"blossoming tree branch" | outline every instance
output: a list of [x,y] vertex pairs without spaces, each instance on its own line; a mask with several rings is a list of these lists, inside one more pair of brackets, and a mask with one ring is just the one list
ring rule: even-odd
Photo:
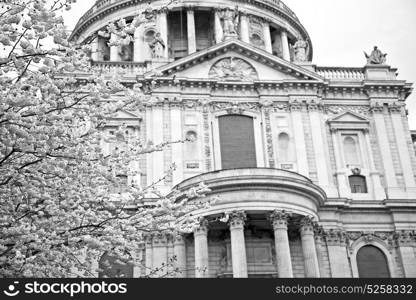
[[[133,181],[123,188],[123,193],[116,193],[120,186],[117,174],[122,171],[129,175],[135,175],[130,166],[145,154],[162,150],[171,143],[184,143],[189,141],[167,141],[158,145],[129,136],[121,125],[115,134],[117,141],[122,146],[108,154],[101,145],[108,138],[103,132],[106,121],[122,110],[140,110],[149,100],[138,85],[132,89],[124,86],[117,77],[105,77],[92,68],[88,54],[91,50],[89,45],[75,45],[69,42],[62,16],[63,10],[70,9],[74,0],[20,0],[1,4],[0,13],[0,277],[46,277],[95,276],[94,263],[105,253],[117,257],[123,263],[141,265],[133,252],[146,234],[168,232],[173,233],[190,231],[197,221],[190,212],[211,204],[203,198],[208,189],[203,184],[187,192],[173,192],[166,197],[157,191],[157,182],[145,188]],[[110,43],[121,43],[127,38],[132,26],[139,26],[145,16],[141,15],[128,26],[123,19],[106,27],[107,34],[117,33],[118,38]],[[80,80],[74,76],[73,72],[89,74],[86,79]],[[173,164],[165,176],[170,176],[174,168]],[[153,201],[147,201],[151,193]]]

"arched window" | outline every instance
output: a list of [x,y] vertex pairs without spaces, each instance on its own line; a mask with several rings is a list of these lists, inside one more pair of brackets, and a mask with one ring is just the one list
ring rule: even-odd
[[279,161],[283,162],[287,162],[289,157],[289,147],[290,139],[288,134],[283,132],[279,134],[278,139],[278,152],[279,158],[278,156]]
[[118,257],[111,256],[106,253],[104,253],[99,262],[99,278],[117,278],[121,277],[126,278],[133,278],[133,266],[131,263],[125,262],[117,258]]
[[350,136],[346,136],[348,137],[345,137],[343,142],[344,146],[345,162],[348,165],[355,165],[360,163],[357,144],[354,138]]
[[237,115],[227,115],[219,117],[218,124],[219,122],[219,129],[220,145],[222,169],[243,168],[252,168],[257,167],[255,145],[253,118],[247,116]]
[[383,252],[378,248],[374,246],[368,245],[360,248],[357,254],[357,262],[359,277],[364,278],[386,278],[390,277],[390,274],[388,266],[387,260]]
[[353,193],[365,193],[369,192],[367,190],[366,178],[364,176],[358,175],[352,175],[350,176],[349,177],[349,182],[352,194]]

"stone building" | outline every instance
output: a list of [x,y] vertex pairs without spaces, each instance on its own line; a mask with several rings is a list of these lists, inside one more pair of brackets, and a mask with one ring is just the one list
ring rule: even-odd
[[[137,112],[124,112],[107,123],[109,136],[122,122],[138,137],[155,143],[190,138],[195,142],[171,145],[164,151],[147,155],[136,167],[140,169],[140,183],[145,187],[160,178],[173,162],[177,167],[172,176],[160,183],[159,189],[168,194],[172,189],[186,189],[204,181],[211,189],[208,197],[218,197],[218,201],[208,210],[196,212],[202,216],[201,226],[192,233],[173,238],[161,235],[150,237],[142,247],[138,247],[139,258],[147,268],[118,267],[117,271],[129,276],[143,276],[150,268],[159,266],[173,256],[182,272],[177,276],[189,277],[416,277],[416,159],[405,109],[405,101],[411,92],[411,84],[396,78],[397,70],[386,64],[385,55],[376,48],[363,61],[363,67],[326,67],[313,64],[313,48],[308,33],[295,14],[281,0],[184,0],[179,2],[127,0],[99,0],[80,19],[71,36],[74,41],[92,44],[92,66],[110,74],[119,74],[126,84],[141,83],[143,93],[152,98],[152,104]],[[124,17],[130,23],[141,13],[147,20],[133,32],[122,46],[107,46],[112,37],[99,33],[105,25]]]

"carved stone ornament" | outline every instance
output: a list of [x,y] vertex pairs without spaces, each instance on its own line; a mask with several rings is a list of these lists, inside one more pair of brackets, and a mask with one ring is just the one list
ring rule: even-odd
[[234,57],[228,57],[220,60],[215,63],[211,68],[209,72],[209,77],[215,79],[233,81],[253,81],[259,79],[256,71],[249,63],[242,59]]
[[228,217],[228,221],[229,223],[230,229],[244,227],[245,222],[247,218],[245,212],[241,211],[234,211],[230,213]]

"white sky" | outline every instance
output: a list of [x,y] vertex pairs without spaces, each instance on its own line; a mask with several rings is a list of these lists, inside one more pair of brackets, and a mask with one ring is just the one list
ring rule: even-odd
[[[381,51],[388,53],[387,61],[393,68],[398,68],[399,78],[411,82],[416,82],[416,36],[413,32],[416,28],[416,0],[411,0],[283,0],[293,10],[309,33],[314,47],[314,56],[313,63],[322,66],[352,66],[357,67],[364,66],[366,61],[362,51],[371,52],[373,46],[378,45]],[[73,4],[73,9],[63,15],[68,28],[73,28],[80,17],[94,4],[95,0],[80,0]],[[408,99],[410,129],[416,129],[416,91]]]

